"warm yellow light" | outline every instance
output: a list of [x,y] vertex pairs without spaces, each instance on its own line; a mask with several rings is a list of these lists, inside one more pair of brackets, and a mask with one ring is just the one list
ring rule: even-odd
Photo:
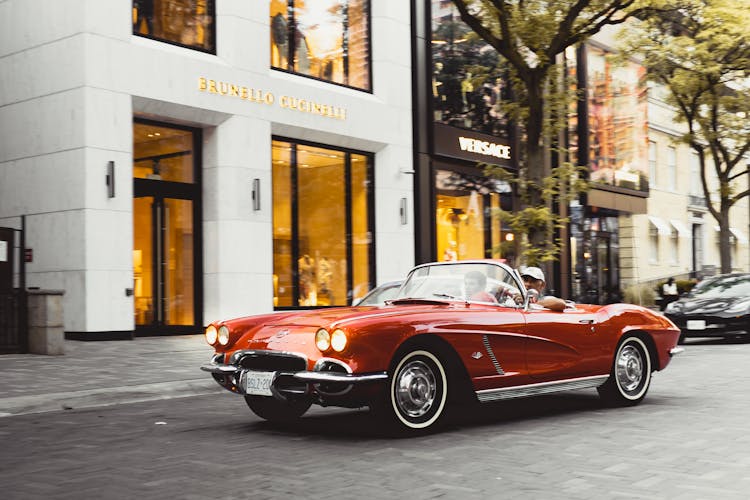
[[227,326],[223,325],[219,328],[218,333],[218,340],[221,345],[227,345],[229,342],[230,335],[229,334],[229,330]]
[[316,332],[315,339],[315,343],[317,348],[321,351],[325,351],[329,349],[331,345],[331,340],[330,335],[325,329],[321,329]]
[[205,332],[205,336],[206,342],[210,345],[211,345],[215,344],[218,337],[218,333],[216,328],[212,325],[210,325],[206,328]]
[[506,233],[505,238],[506,241],[514,241],[514,234],[512,233]]
[[345,348],[347,344],[347,338],[345,333],[343,330],[337,329],[332,333],[330,344],[333,349],[337,352],[342,352]]

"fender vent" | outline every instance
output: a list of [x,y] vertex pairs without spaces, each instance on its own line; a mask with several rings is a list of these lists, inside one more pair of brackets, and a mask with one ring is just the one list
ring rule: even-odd
[[487,335],[483,335],[482,340],[487,353],[490,358],[492,363],[499,375],[504,375],[505,373],[498,361],[492,349]]

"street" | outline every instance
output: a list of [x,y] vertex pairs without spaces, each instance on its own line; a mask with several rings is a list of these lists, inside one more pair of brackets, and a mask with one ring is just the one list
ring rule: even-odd
[[313,407],[299,424],[284,426],[269,424],[252,415],[241,398],[227,392],[131,404],[12,416],[0,419],[0,483],[3,499],[66,498],[182,498],[186,499],[285,498],[429,498],[722,499],[747,498],[750,487],[750,436],[746,430],[750,409],[749,342],[689,339],[683,354],[674,359],[664,372],[656,373],[645,401],[634,408],[603,409],[594,389],[482,406],[475,414],[465,415],[441,432],[417,438],[394,438],[382,435],[367,411]]

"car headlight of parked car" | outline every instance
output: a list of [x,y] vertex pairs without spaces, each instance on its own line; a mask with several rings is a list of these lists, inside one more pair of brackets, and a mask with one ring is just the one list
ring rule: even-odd
[[206,342],[210,345],[214,345],[216,343],[218,336],[218,331],[214,325],[209,325],[205,331],[205,338]]
[[750,298],[740,300],[736,302],[726,309],[726,312],[730,314],[739,314],[737,315],[746,314],[750,311]]

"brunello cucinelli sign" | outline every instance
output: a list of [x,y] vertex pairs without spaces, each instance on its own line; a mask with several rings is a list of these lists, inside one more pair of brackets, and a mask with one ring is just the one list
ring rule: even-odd
[[465,160],[493,164],[506,167],[514,167],[513,151],[508,141],[489,135],[467,130],[460,129],[439,123],[434,123],[434,153],[440,155]]
[[283,95],[277,97],[274,93],[263,89],[249,87],[222,81],[214,80],[203,77],[198,77],[198,91],[224,96],[232,97],[251,102],[271,106],[276,106],[294,111],[322,116],[324,117],[342,120],[346,120],[346,109],[338,106],[334,106],[295,96]]

